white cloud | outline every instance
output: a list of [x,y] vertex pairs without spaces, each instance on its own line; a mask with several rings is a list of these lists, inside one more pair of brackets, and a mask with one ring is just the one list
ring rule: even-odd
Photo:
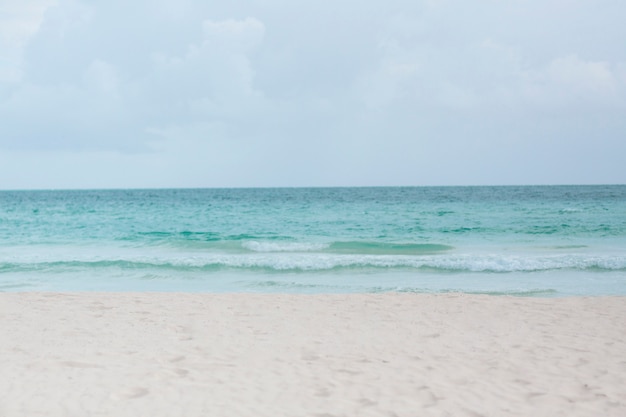
[[53,5],[53,0],[33,0],[28,2],[7,0],[0,5],[0,86],[4,83],[11,83],[20,82],[22,75],[22,58],[24,46],[29,39],[36,34],[40,26],[47,8]]
[[87,69],[84,75],[84,81],[88,89],[97,94],[102,94],[107,95],[118,96],[119,94],[118,78],[114,66],[106,62],[99,60],[94,60]]
[[605,61],[594,61],[582,59],[575,54],[555,58],[543,68],[526,72],[524,80],[523,89],[524,97],[530,105],[566,112],[574,108],[584,112],[596,109],[600,111],[625,109],[626,82],[620,78],[619,68],[622,64],[613,65]]
[[380,41],[377,47],[381,56],[376,67],[358,76],[356,83],[357,94],[361,96],[367,106],[373,108],[378,108],[387,106],[403,96],[413,93],[411,81],[419,78],[422,65],[419,54],[404,47],[395,39],[386,39]]
[[[153,132],[168,132],[168,126],[202,122],[221,118],[240,119],[261,106],[262,97],[252,86],[254,72],[246,55],[252,48],[263,40],[264,26],[258,19],[248,18],[240,20],[211,21],[198,22],[199,40],[187,46],[185,53],[182,57],[153,52],[150,66],[133,77],[124,75],[132,72],[123,67],[118,69],[115,65],[100,58],[101,51],[85,45],[77,62],[58,63],[52,71],[64,72],[63,66],[71,66],[70,72],[81,75],[68,79],[66,72],[55,79],[53,74],[38,75],[43,68],[36,68],[35,83],[23,83],[0,103],[7,121],[0,129],[0,143],[9,148],[83,149],[113,149],[125,152],[149,149],[151,142],[159,140]],[[64,48],[64,38],[70,44],[77,41],[71,37],[83,35],[88,20],[97,19],[97,13],[71,2],[50,14],[52,19],[44,26],[45,46],[55,46],[48,36],[57,37],[57,48]],[[32,114],[37,115],[37,124],[28,123]]]
[[615,81],[608,62],[602,62],[584,61],[574,54],[569,56],[557,58],[550,63],[547,72],[550,78],[556,82],[562,83],[571,87],[591,92],[603,94],[609,92],[613,92],[615,88]]
[[230,52],[234,51],[245,52],[260,42],[264,36],[265,30],[263,23],[256,19],[248,17],[248,18],[241,20],[230,19],[222,21],[215,21],[208,19],[202,22],[204,41],[210,44],[225,48]]
[[[221,185],[288,185],[468,183],[537,181],[555,174],[550,161],[562,160],[562,177],[578,183],[582,175],[573,161],[592,154],[605,163],[598,182],[625,181],[624,172],[612,156],[624,152],[626,97],[626,50],[614,40],[626,37],[622,20],[626,7],[616,0],[578,1],[566,4],[558,0],[515,2],[435,0],[391,0],[387,3],[347,0],[334,3],[253,2],[237,0],[220,4],[190,0],[88,2],[84,0],[31,1],[4,0],[12,9],[0,26],[0,152],[53,169],[59,185],[69,184],[69,171],[85,170],[71,186],[99,184],[114,162],[125,166],[129,186]],[[93,162],[100,157],[108,163],[80,164],[81,154]],[[72,163],[54,164],[56,157]],[[0,174],[12,177],[7,167]]]
[[[157,55],[152,73],[147,75],[148,88],[154,89],[166,84],[171,93],[179,95],[179,100],[195,100],[206,98],[219,97],[223,100],[253,93],[252,85],[254,73],[247,55],[254,46],[262,41],[264,30],[263,24],[256,19],[248,18],[241,21],[232,20],[218,21],[205,20],[202,25],[204,37],[200,43],[190,45],[183,57]],[[162,85],[149,85],[151,81]]]

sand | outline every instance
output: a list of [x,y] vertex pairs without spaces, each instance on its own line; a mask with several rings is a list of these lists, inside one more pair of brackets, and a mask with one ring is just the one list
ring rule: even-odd
[[171,416],[534,416],[626,416],[626,297],[538,299],[454,294],[442,295],[396,294],[346,295],[190,294],[156,293],[0,293],[0,416]]

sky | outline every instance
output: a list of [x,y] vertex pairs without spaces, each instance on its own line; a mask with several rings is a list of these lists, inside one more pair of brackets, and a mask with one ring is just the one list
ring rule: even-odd
[[289,0],[231,0],[224,2],[200,0],[0,0],[0,189],[351,186],[549,184],[626,184],[626,3],[622,0],[347,0],[304,2]]

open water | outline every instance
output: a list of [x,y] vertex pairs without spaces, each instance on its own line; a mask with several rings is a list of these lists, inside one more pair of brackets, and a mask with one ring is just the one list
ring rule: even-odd
[[597,295],[626,295],[626,185],[600,186],[411,187],[239,189],[95,190],[76,191],[0,191],[0,291],[197,291],[220,292],[294,292],[317,293],[401,291],[412,292],[458,292],[536,296]]

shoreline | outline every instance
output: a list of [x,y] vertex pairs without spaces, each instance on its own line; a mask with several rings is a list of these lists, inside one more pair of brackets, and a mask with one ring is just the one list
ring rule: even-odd
[[447,416],[497,415],[502,416],[622,416],[626,414],[626,296],[531,298],[460,294],[331,294],[81,293],[21,292],[0,294],[0,365],[4,372],[0,384],[0,416],[134,416],[138,415],[173,416],[233,415],[238,416]]

